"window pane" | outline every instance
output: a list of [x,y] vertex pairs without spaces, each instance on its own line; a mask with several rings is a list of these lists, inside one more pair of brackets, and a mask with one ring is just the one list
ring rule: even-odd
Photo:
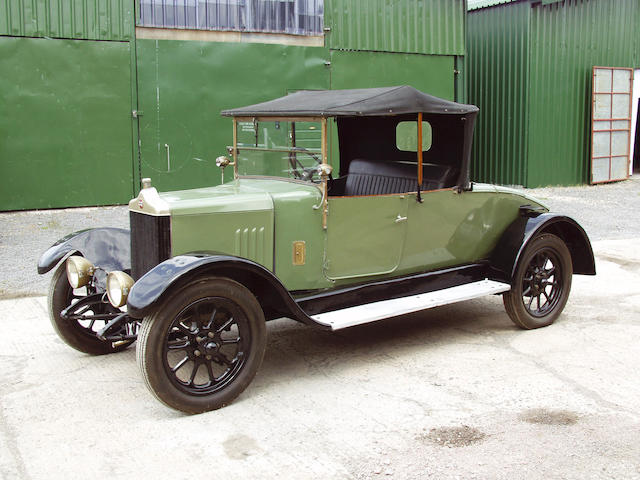
[[282,33],[308,35],[322,35],[324,0],[140,0],[140,10],[137,25],[167,28],[181,28],[211,30],[225,30]]
[[[396,130],[396,145],[399,150],[404,151],[417,152],[417,137],[418,125],[417,121],[406,121],[398,123]],[[431,125],[426,121],[422,121],[422,148],[423,152],[429,150],[432,144],[432,132]]]

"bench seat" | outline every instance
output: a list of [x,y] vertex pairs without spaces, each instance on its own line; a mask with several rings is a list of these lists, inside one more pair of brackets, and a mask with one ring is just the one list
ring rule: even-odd
[[[350,162],[344,192],[344,196],[377,195],[412,192],[417,190],[417,165],[409,163],[376,161],[361,159],[355,159]],[[450,166],[425,163],[423,167],[423,183],[421,189],[423,191],[440,189],[451,186],[450,182],[456,182],[452,179],[456,169]]]

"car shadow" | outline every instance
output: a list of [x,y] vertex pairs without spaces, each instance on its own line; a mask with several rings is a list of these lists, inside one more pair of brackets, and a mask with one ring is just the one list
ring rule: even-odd
[[498,334],[514,335],[521,331],[509,319],[504,309],[500,297],[479,299],[431,309],[332,332],[305,325],[284,318],[268,323],[268,341],[263,363],[254,381],[259,389],[268,389],[271,384],[288,381],[306,372],[322,366],[331,366],[332,370],[343,368],[347,369],[368,362],[378,362],[381,355],[402,359],[416,352],[449,344],[463,343],[481,343]]

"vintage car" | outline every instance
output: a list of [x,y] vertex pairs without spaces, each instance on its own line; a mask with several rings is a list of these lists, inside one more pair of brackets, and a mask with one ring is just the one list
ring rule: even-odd
[[566,306],[573,274],[595,275],[595,263],[589,239],[582,228],[570,218],[552,213],[540,202],[520,190],[470,182],[469,167],[474,122],[479,108],[433,97],[408,86],[369,89],[297,92],[272,101],[221,112],[233,121],[233,143],[217,161],[219,168],[233,167],[234,179],[218,186],[160,193],[144,178],[139,196],[129,202],[130,229],[96,228],[66,236],[43,254],[37,268],[41,274],[55,268],[49,295],[50,318],[59,336],[73,348],[94,355],[122,350],[137,339],[137,359],[145,381],[152,393],[168,406],[193,414],[226,406],[248,386],[261,364],[266,344],[266,321],[286,317],[322,329],[336,330],[485,295],[502,294],[507,313],[518,326],[527,329],[550,325]]

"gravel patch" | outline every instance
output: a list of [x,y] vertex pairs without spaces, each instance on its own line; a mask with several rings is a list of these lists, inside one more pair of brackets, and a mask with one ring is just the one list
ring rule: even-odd
[[0,279],[0,299],[28,296],[46,295],[52,272],[42,276],[37,273],[37,262],[42,253],[59,239],[72,232],[99,226],[129,228],[127,206],[109,206],[105,207],[75,208],[11,212],[0,212],[0,269],[2,273]]
[[[43,252],[60,238],[71,232],[98,226],[128,228],[129,222],[126,206],[96,207],[14,212],[0,212],[0,299],[46,294],[51,274],[38,275],[36,268],[38,259]],[[552,187],[522,190],[542,200],[554,212],[563,213],[577,220],[586,230],[592,241],[640,238],[640,222],[637,214],[640,210],[640,175],[636,175],[625,181],[594,186]]]

